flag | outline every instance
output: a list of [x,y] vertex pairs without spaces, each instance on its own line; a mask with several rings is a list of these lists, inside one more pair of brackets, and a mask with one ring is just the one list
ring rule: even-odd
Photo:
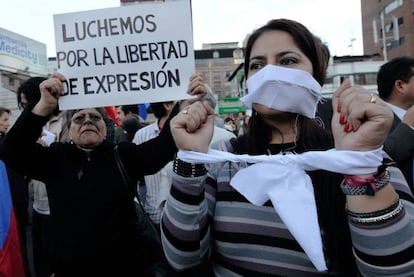
[[12,205],[12,203],[9,185],[6,169],[4,163],[0,160],[0,277],[25,277],[25,271],[18,229],[16,220]]
[[113,120],[116,126],[120,126],[120,122],[117,118],[117,112],[115,106],[105,106],[104,108],[106,112],[108,117]]
[[143,104],[138,104],[138,106],[139,116],[145,121],[147,118],[147,109],[149,105],[149,103],[141,103]]

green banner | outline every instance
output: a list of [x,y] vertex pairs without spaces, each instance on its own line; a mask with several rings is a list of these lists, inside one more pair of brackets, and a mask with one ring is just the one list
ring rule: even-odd
[[243,103],[244,102],[241,102],[239,97],[235,97],[231,98],[219,98],[218,101],[218,113],[221,114],[236,114],[245,111],[245,107]]

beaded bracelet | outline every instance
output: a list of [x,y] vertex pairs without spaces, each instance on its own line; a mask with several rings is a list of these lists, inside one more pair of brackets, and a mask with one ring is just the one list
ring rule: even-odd
[[204,175],[208,172],[207,171],[205,167],[204,164],[200,164],[188,163],[176,158],[173,163],[173,171],[177,174],[183,177],[199,177]]
[[[387,212],[383,214],[375,216],[365,217],[361,217],[349,216],[350,220],[354,223],[363,224],[373,224],[384,223],[396,217],[401,214],[404,210],[404,207],[401,201],[398,200],[395,204],[391,205],[395,208],[391,209],[388,208],[383,210],[387,210]],[[379,210],[378,213],[380,212]]]
[[393,211],[394,210],[398,207],[399,203],[400,203],[398,194],[397,193],[396,199],[392,205],[386,208],[376,211],[365,213],[359,213],[351,211],[350,210],[346,208],[346,211],[349,216],[355,218],[367,218],[378,217]]
[[344,194],[349,195],[365,195],[374,196],[377,191],[378,191],[388,184],[390,180],[390,176],[389,172],[386,167],[380,167],[378,173],[374,175],[367,178],[362,178],[357,176],[349,175],[345,175],[343,180],[340,186]]

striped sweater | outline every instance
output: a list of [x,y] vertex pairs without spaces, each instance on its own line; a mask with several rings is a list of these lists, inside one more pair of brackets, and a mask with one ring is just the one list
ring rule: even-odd
[[[166,204],[162,220],[162,240],[165,253],[170,264],[177,270],[181,271],[197,267],[205,260],[214,269],[214,276],[349,276],[349,274],[334,271],[318,272],[300,246],[295,240],[271,205],[255,206],[249,202],[229,185],[230,179],[237,171],[241,164],[225,163],[212,165],[207,175],[195,178],[187,178],[174,174],[171,192]],[[414,201],[406,182],[399,170],[395,168],[390,168],[391,182],[399,194],[405,208],[401,214],[385,224],[368,225],[362,226],[349,222],[349,226],[352,243],[349,247],[352,251],[360,273],[364,276],[414,276]],[[222,148],[229,144],[222,143]]]

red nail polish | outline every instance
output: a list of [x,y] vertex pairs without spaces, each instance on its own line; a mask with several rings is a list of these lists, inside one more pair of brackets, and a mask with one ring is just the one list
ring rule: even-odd
[[339,123],[341,124],[345,124],[346,122],[345,115],[341,114],[340,116]]
[[347,132],[351,131],[350,130],[350,127],[348,123],[344,126],[344,131]]
[[337,106],[337,112],[340,113],[341,111],[341,107],[342,109],[341,103],[338,103]]

